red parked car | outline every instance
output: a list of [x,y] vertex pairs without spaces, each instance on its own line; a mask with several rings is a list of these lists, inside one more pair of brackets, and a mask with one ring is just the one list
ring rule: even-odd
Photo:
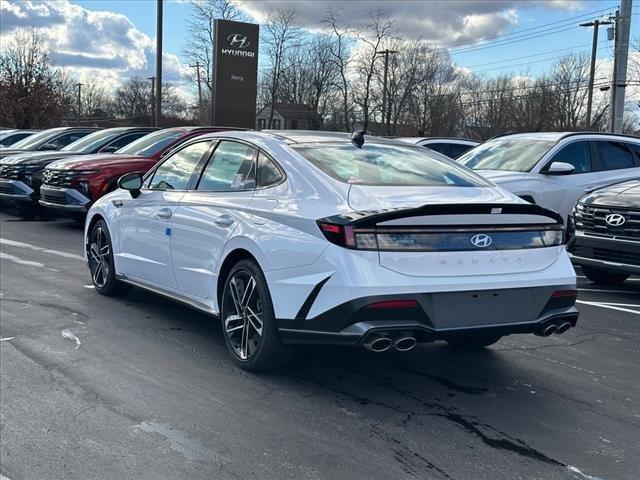
[[62,159],[49,164],[43,173],[39,203],[44,207],[63,212],[78,220],[82,220],[93,202],[105,194],[117,188],[117,180],[126,173],[135,172],[144,174],[170,151],[192,137],[206,133],[226,130],[230,128],[212,127],[176,127],[161,130],[143,137],[112,154],[85,155],[80,158]]

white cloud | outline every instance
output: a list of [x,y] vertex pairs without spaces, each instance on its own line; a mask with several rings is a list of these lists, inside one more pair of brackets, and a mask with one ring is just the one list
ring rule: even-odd
[[[125,15],[109,11],[93,11],[74,4],[67,0],[18,1],[14,0],[0,0],[0,13],[2,17],[2,31],[0,35],[0,42],[6,41],[18,28],[33,27],[38,28],[47,46],[56,65],[66,68],[81,81],[91,79],[111,89],[117,86],[123,79],[133,76],[145,77],[155,74],[155,40],[138,29]],[[164,81],[175,81],[180,79],[187,69],[176,55],[164,52],[163,57]]]
[[297,9],[300,24],[307,29],[315,29],[322,26],[322,21],[328,10],[339,11],[343,22],[348,25],[357,25],[366,21],[368,10],[380,10],[393,20],[395,28],[401,33],[411,38],[418,38],[445,45],[459,41],[473,41],[503,33],[509,28],[518,24],[517,11],[537,7],[571,11],[583,8],[583,2],[576,0],[463,0],[456,1],[444,0],[421,1],[417,0],[394,1],[384,0],[370,0],[365,2],[329,0],[298,3],[287,0],[237,0],[238,6],[257,22],[264,22],[270,13],[278,9]]

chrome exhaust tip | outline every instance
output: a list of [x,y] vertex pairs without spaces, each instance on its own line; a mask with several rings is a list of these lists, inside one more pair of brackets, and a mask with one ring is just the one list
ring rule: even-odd
[[395,349],[401,352],[406,352],[411,350],[417,345],[417,341],[415,337],[409,336],[400,337],[395,340],[394,345]]
[[551,323],[541,328],[534,332],[537,336],[547,337],[551,335],[556,332],[557,328],[555,324]]
[[368,350],[376,353],[380,353],[389,350],[393,344],[392,340],[388,337],[380,336],[376,335],[371,337],[368,341],[363,344],[363,347]]
[[555,333],[557,334],[561,334],[565,332],[571,328],[571,324],[568,322],[563,322],[557,326]]
[[547,326],[542,330],[542,335],[543,337],[547,337],[551,335],[556,332],[557,328],[555,324],[551,324]]

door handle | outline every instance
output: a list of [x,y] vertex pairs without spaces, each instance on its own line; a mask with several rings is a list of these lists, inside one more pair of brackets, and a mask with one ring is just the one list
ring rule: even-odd
[[227,227],[231,226],[234,222],[234,218],[228,215],[222,215],[218,217],[214,220],[215,224],[222,227]]
[[163,208],[156,212],[156,215],[159,219],[166,220],[172,217],[173,213],[171,209],[167,208]]

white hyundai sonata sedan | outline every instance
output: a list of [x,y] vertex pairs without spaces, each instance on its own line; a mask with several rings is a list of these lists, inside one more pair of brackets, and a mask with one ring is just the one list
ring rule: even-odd
[[226,345],[233,358],[244,368],[256,370],[272,368],[286,358],[291,344],[327,344],[361,346],[375,352],[411,350],[417,343],[444,339],[457,348],[482,348],[511,333],[532,333],[544,336],[565,331],[577,323],[575,273],[563,245],[563,222],[558,214],[527,203],[441,155],[418,146],[357,134],[282,131],[278,132],[224,132],[199,136],[168,156],[143,177],[130,173],[119,179],[120,188],[97,201],[89,212],[85,229],[85,249],[93,282],[99,294],[116,295],[135,285],[185,303],[220,318]]

